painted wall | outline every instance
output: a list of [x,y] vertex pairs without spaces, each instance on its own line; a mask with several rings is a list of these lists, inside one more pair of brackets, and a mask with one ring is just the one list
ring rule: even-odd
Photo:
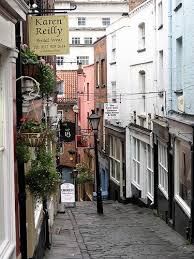
[[[169,87],[169,91],[168,96],[169,100],[169,111],[173,110],[180,113],[184,112],[190,114],[194,114],[194,106],[193,97],[194,91],[193,84],[194,76],[193,72],[194,58],[194,50],[192,42],[194,35],[193,19],[194,13],[194,2],[190,0],[182,1],[182,7],[176,10],[176,1],[170,1],[169,6],[169,12],[172,16],[172,20],[169,21],[171,25],[170,30],[172,38],[170,42],[171,46],[171,53],[170,57],[172,56],[170,69],[171,83]],[[182,55],[181,68],[179,70],[180,64],[177,63],[180,57],[179,52],[177,41],[182,37]],[[179,93],[175,91],[180,90]],[[182,82],[182,84],[179,83]]]

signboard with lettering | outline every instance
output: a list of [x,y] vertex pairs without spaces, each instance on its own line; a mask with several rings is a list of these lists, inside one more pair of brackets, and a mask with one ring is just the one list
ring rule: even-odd
[[66,16],[60,16],[56,15],[52,16],[51,15],[49,16],[28,16],[29,36],[29,45],[30,49],[40,56],[61,55],[69,53],[69,40],[68,21],[68,17]]
[[73,184],[69,183],[63,183],[61,186],[61,202],[64,203],[74,203],[75,201],[75,186]]
[[79,148],[85,148],[89,147],[89,136],[87,135],[82,135],[84,134],[80,135],[76,135],[76,147]]
[[104,119],[107,120],[114,119],[118,119],[116,120],[120,119],[120,103],[104,103]]
[[60,139],[65,142],[71,142],[75,140],[75,123],[71,122],[63,122],[60,126]]

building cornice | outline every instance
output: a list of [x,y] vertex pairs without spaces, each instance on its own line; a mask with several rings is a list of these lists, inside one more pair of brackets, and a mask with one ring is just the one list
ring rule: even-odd
[[21,20],[26,20],[26,16],[29,10],[29,6],[23,1],[25,0],[3,0],[1,1],[0,2],[0,12],[4,17],[9,19],[10,20],[15,23],[16,21]]
[[129,16],[130,18],[135,15],[137,15],[135,14],[144,9],[145,9],[145,8],[153,3],[153,0],[146,0],[148,1],[144,2],[140,5],[130,12],[129,11]]

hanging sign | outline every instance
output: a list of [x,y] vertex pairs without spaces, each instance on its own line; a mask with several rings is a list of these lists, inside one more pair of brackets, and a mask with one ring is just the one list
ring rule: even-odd
[[75,141],[75,123],[71,122],[65,122],[61,124],[60,127],[60,139],[65,142],[70,142]]
[[28,19],[29,42],[29,45],[30,49],[40,56],[61,55],[69,53],[69,40],[68,21],[68,17],[66,16],[60,16],[56,15],[52,16],[48,16],[29,16]]
[[120,103],[104,103],[104,119],[107,120],[114,119],[118,119],[116,120],[120,119]]
[[61,186],[61,202],[64,203],[74,203],[75,201],[75,186],[73,184],[69,183],[63,183]]

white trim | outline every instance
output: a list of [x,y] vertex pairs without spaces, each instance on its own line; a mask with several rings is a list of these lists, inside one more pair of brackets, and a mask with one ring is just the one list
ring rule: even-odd
[[138,189],[142,191],[142,187],[137,183],[136,183],[133,179],[131,183]]
[[168,200],[168,194],[163,187],[159,184],[158,183],[158,187],[162,193],[163,193],[167,200]]
[[179,195],[176,194],[175,197],[175,199],[177,202],[181,207],[190,219],[191,215],[191,209],[190,208]]
[[152,202],[154,199],[154,198],[152,194],[148,192],[147,191],[147,196]]

